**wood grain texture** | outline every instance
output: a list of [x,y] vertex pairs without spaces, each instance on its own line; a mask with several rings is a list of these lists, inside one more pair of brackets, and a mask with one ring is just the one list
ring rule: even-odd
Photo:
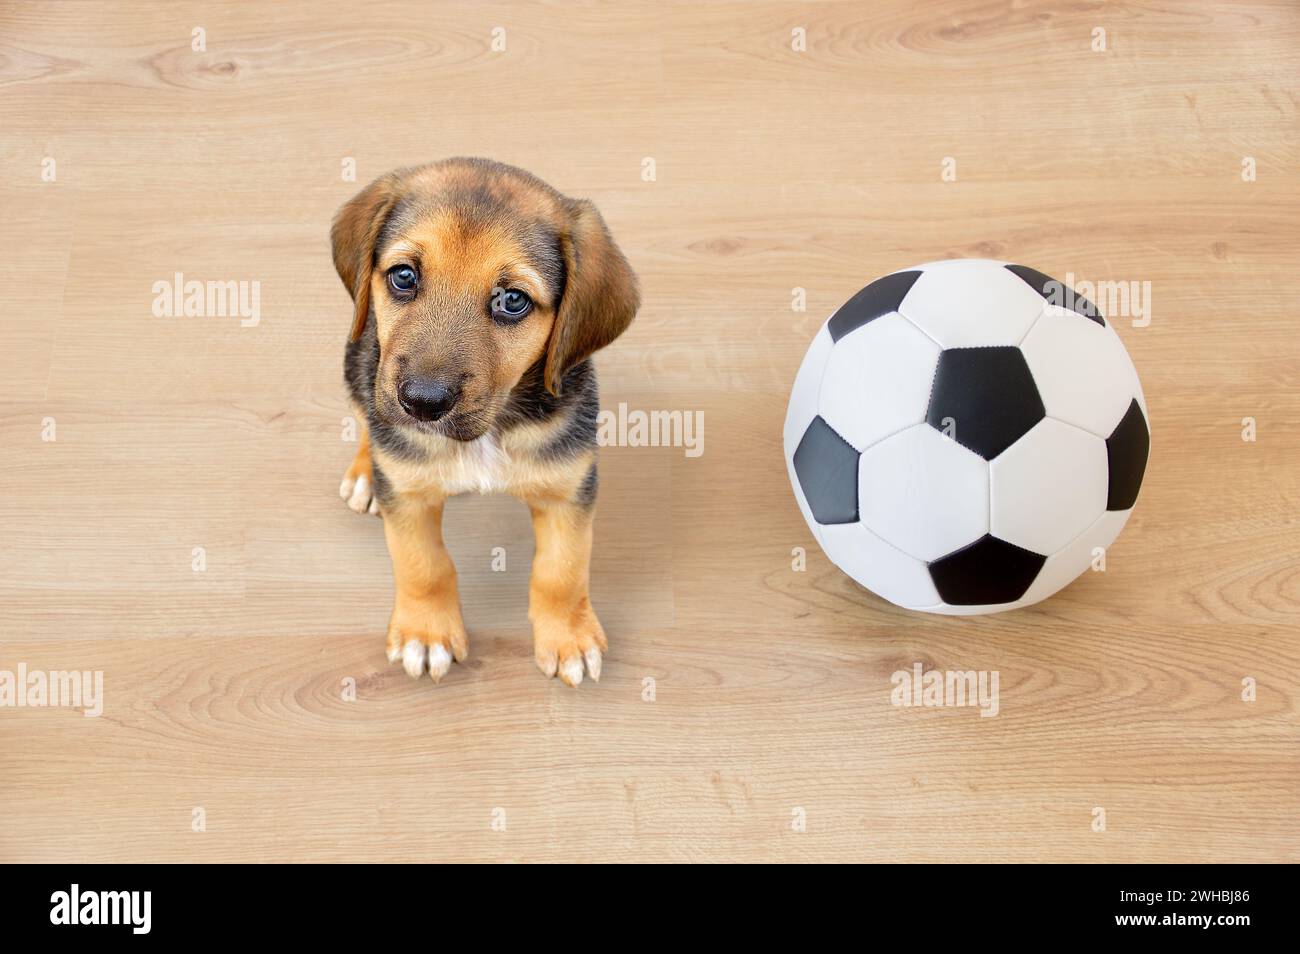
[[[0,860],[767,860],[1300,861],[1300,159],[1300,9],[1292,2],[956,3],[472,4],[133,5],[11,2],[0,7],[0,300],[0,432],[6,491],[0,498],[0,669],[102,669],[105,712],[0,707]],[[472,657],[440,686],[410,680],[382,656],[392,582],[378,521],[349,513],[334,493],[354,446],[342,440],[341,354],[350,311],[327,254],[328,219],[362,183],[394,167],[457,154],[492,155],[597,202],[643,281],[644,309],[629,334],[599,359],[604,405],[703,411],[704,455],[673,448],[604,448],[592,594],[613,643],[601,684],[572,691],[534,672],[526,614],[530,535],[525,508],[507,499],[460,499],[447,509],[447,542],[458,562]],[[994,256],[1092,280],[1151,281],[1152,323],[1115,322],[1144,380],[1153,426],[1153,453],[1139,506],[1107,564],[1043,605],[1005,616],[944,620],[902,612],[857,588],[818,552],[793,503],[779,445],[787,393],[807,342],[829,312],[877,274],[946,256]],[[1001,673],[1001,714],[891,706],[890,673],[914,665]],[[202,280],[259,280],[262,320],[153,317],[151,284],[179,273]],[[791,571],[792,548],[809,549],[807,572]],[[1258,441],[1242,441],[1242,418],[1257,419]],[[793,288],[807,289],[807,312],[791,311]],[[957,181],[941,181],[942,158],[956,158]],[[1257,701],[1241,701],[1243,678],[1258,680]],[[1089,48],[1094,27],[1107,30],[1106,52]],[[506,571],[491,571],[492,548],[506,549]]]

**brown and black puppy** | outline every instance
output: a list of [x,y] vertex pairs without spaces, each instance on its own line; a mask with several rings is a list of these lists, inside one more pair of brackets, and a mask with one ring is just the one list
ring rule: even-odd
[[344,368],[351,399],[365,430],[339,492],[354,510],[381,514],[395,577],[396,599],[387,634],[387,655],[415,678],[427,671],[436,682],[468,652],[454,567],[440,536],[445,499],[462,492],[505,492],[523,499],[531,509],[536,541],[529,606],[538,667],[572,685],[599,677],[606,637],[589,601],[588,584],[596,478],[597,386],[589,356],[615,339],[631,323],[639,303],[635,277],[591,202],[567,198],[521,169],[479,159],[451,159],[382,176],[340,209],[331,230],[335,268],[356,304]]

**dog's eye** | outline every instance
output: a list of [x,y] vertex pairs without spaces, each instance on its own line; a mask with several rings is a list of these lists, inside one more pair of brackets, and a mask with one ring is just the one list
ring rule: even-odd
[[523,292],[516,289],[499,290],[493,297],[492,306],[493,318],[500,322],[510,324],[521,320],[533,308],[533,303],[530,297]]
[[418,283],[418,277],[414,269],[408,265],[399,265],[390,270],[387,274],[389,284],[392,289],[399,294],[408,295],[416,290]]

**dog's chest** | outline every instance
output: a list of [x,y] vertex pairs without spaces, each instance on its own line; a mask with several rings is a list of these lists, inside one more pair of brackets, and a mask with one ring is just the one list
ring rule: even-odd
[[486,435],[473,441],[462,444],[452,453],[447,455],[449,459],[444,466],[444,486],[448,493],[476,492],[485,494],[505,491],[510,483],[510,457],[492,435]]
[[489,434],[468,443],[439,439],[428,442],[428,457],[419,461],[399,460],[382,460],[381,465],[388,480],[400,492],[429,492],[449,496],[464,493],[496,493],[509,491],[514,481],[514,465],[510,455],[501,445],[496,437]]

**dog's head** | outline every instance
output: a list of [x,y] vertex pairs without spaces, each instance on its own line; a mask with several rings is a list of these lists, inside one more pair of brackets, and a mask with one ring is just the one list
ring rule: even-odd
[[346,204],[336,216],[331,233],[335,267],[356,304],[350,338],[358,340],[372,320],[381,353],[375,381],[375,409],[383,420],[469,441],[487,432],[522,375],[535,364],[542,364],[545,388],[558,395],[565,371],[615,339],[631,322],[639,303],[635,277],[591,202],[566,198],[525,171],[486,160],[454,159],[382,176]]

